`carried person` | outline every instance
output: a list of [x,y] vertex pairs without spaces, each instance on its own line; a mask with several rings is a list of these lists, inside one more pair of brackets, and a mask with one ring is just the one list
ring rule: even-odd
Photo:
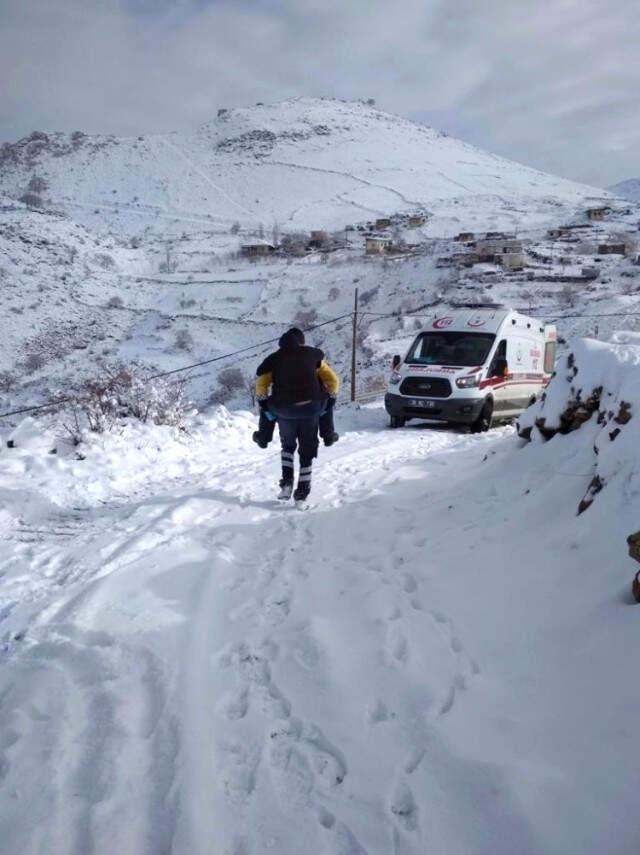
[[[310,492],[313,459],[317,456],[319,427],[322,419],[321,434],[326,445],[332,445],[338,437],[334,430],[332,410],[339,387],[339,378],[326,361],[322,350],[306,345],[302,331],[293,327],[280,338],[278,350],[268,356],[257,369],[256,394],[261,410],[259,430],[254,434],[254,440],[264,448],[273,436],[274,420],[278,423],[281,442],[282,470],[280,499],[289,499],[293,493],[295,501],[305,501]],[[294,494],[294,458],[297,449],[300,465],[297,485]]]

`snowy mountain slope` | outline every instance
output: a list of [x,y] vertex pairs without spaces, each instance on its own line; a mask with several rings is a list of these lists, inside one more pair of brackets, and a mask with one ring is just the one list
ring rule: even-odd
[[[634,328],[638,299],[633,256],[599,258],[600,279],[572,287],[562,283],[561,274],[593,265],[598,242],[621,235],[630,242],[637,232],[637,212],[616,214],[590,231],[591,248],[547,241],[546,226],[582,221],[590,190],[491,156],[436,132],[360,104],[316,99],[303,99],[224,113],[194,135],[130,139],[48,136],[40,134],[0,150],[0,190],[27,198],[32,209],[3,195],[0,212],[0,324],[9,331],[0,342],[0,413],[42,400],[81,377],[101,374],[100,361],[138,360],[153,370],[170,370],[277,338],[286,324],[310,326],[350,313],[356,286],[366,315],[360,324],[360,388],[383,382],[390,354],[405,348],[405,338],[434,312],[459,301],[498,301],[550,319],[584,312],[589,318],[568,318],[561,334],[594,333],[596,324],[603,338],[619,327]],[[423,227],[400,229],[402,239],[418,248],[398,260],[364,258],[363,231],[348,231],[346,246],[334,253],[272,257],[256,263],[237,256],[240,243],[277,223],[280,235],[311,227],[329,229],[354,224],[363,230],[376,212],[390,214],[427,207],[433,215]],[[550,277],[530,280],[530,270],[508,275],[481,265],[461,272],[446,263],[462,247],[447,236],[472,230],[516,230],[539,259],[536,277],[547,270]],[[268,347],[257,346],[238,361],[222,361],[190,376],[188,392],[200,406],[216,391],[219,369],[236,366],[248,377]],[[347,376],[350,364],[350,322],[344,319],[312,333],[311,339],[326,350],[341,375]],[[417,312],[428,317],[380,319],[379,314]],[[596,313],[630,314],[628,319],[591,320]],[[249,398],[244,387],[235,404],[246,407]]]
[[429,208],[437,215],[431,227],[438,234],[448,233],[447,216],[440,225],[437,219],[439,205],[461,204],[477,198],[482,206],[500,209],[517,222],[517,202],[537,202],[552,221],[558,203],[574,203],[602,192],[545,174],[481,151],[440,133],[357,102],[304,98],[224,112],[192,136],[170,135],[129,138],[46,135],[40,133],[0,149],[0,190],[16,198],[33,188],[43,197],[89,228],[105,228],[127,235],[138,235],[148,228],[163,233],[206,227],[224,236],[235,221],[248,231],[262,224],[269,230],[275,221],[284,229],[343,228],[348,223],[404,209]]
[[640,179],[636,178],[632,178],[618,183],[607,188],[608,192],[615,196],[634,202],[640,202]]
[[259,452],[249,439],[253,418],[220,410],[198,420],[190,440],[153,427],[91,442],[85,461],[47,455],[46,447],[0,452],[0,494],[4,501],[0,590],[4,648],[0,682],[5,727],[0,738],[0,773],[7,798],[0,802],[3,848],[9,853],[138,853],[328,855],[425,855],[514,855],[629,855],[637,849],[635,724],[640,701],[625,651],[636,649],[637,619],[623,596],[630,574],[624,539],[637,523],[629,477],[617,481],[579,518],[574,510],[592,475],[591,431],[521,448],[508,428],[480,438],[418,427],[387,434],[381,410],[339,411],[343,439],[316,466],[313,511],[303,515],[272,502],[279,455]]

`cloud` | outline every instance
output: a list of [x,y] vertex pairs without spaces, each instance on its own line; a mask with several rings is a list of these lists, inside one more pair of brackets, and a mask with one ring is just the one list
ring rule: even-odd
[[631,0],[518,0],[396,0],[213,0],[0,0],[0,139],[17,138],[36,128],[131,134],[172,130],[188,131],[211,119],[217,109],[303,94],[376,98],[380,107],[432,123],[484,147],[553,172],[595,183],[607,183],[640,173],[640,62],[637,51],[640,23]]

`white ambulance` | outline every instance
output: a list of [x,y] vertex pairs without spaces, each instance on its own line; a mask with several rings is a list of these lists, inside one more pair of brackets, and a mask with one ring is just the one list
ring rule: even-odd
[[469,425],[476,432],[488,430],[494,422],[514,418],[539,396],[549,381],[554,369],[557,335],[555,327],[508,309],[469,309],[433,318],[416,337],[404,358],[395,355],[385,403],[392,427],[402,427],[408,420],[417,418]]

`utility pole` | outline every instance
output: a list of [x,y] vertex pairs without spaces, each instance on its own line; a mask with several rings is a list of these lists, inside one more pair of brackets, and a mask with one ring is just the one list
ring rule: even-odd
[[356,287],[354,297],[353,327],[352,336],[352,353],[351,376],[351,401],[356,402],[356,382],[357,366],[356,362],[357,348],[358,309],[358,289]]

